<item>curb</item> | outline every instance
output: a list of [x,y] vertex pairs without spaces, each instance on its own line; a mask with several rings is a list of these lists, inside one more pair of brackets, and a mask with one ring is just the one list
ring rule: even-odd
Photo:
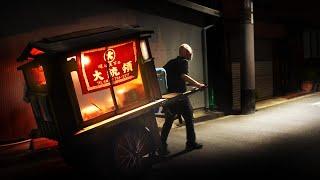
[[312,92],[314,93],[310,93],[303,95],[299,96],[288,99],[283,97],[278,97],[280,98],[284,99],[283,100],[276,103],[273,103],[269,105],[262,106],[258,108],[256,108],[256,110],[260,110],[266,108],[274,106],[281,104],[283,104],[289,102],[290,102],[304,98],[311,97],[311,96],[320,95],[320,92]]

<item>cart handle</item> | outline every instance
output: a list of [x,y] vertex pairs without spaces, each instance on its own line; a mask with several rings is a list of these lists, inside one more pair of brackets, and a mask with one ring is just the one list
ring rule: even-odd
[[199,91],[201,91],[207,88],[209,86],[206,85],[200,88],[195,87],[193,88],[189,91],[187,91],[184,93],[182,94],[187,94]]

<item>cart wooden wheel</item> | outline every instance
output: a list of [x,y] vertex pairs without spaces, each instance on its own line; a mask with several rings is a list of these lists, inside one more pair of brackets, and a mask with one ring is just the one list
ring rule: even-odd
[[117,138],[115,142],[114,151],[115,164],[117,169],[121,172],[130,173],[138,173],[142,171],[151,166],[152,158],[154,154],[154,149],[152,141],[151,132],[147,128],[143,127],[137,128],[129,128],[119,136]]

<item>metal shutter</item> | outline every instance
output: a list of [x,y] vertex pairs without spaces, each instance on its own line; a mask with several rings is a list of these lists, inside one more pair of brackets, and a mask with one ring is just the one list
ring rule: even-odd
[[233,101],[233,105],[232,109],[240,109],[241,105],[240,102],[241,92],[240,77],[241,79],[240,72],[240,63],[238,62],[233,62],[232,65],[232,91]]
[[256,101],[261,100],[269,98],[273,96],[273,76],[272,61],[257,61],[258,62],[255,62],[256,69],[255,67],[256,73],[256,81],[255,79],[256,85]]
[[[272,65],[272,61],[259,61],[255,62],[256,88],[256,101],[257,101],[269,98],[273,96],[273,76]],[[238,62],[233,62],[232,65],[232,87],[233,105],[233,109],[240,109],[241,107],[241,101],[240,103],[241,95],[241,82],[240,67],[240,63]]]

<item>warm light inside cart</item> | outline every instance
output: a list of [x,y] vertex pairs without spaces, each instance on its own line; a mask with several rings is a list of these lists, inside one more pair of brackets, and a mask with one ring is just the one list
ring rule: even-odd
[[90,64],[90,60],[91,61],[89,57],[85,56],[84,56],[81,58],[82,64],[86,66]]
[[36,48],[32,48],[30,52],[30,53],[32,56],[36,56],[39,55],[44,54],[44,52]]
[[146,98],[145,91],[143,84],[142,78],[141,77],[141,73],[139,69],[138,73],[138,77],[135,79],[124,84],[117,86],[114,87],[114,90],[116,98],[117,103],[120,108],[126,107],[126,105],[130,105],[130,103],[133,103],[143,99]]
[[101,111],[101,108],[97,107],[99,106],[92,105],[88,105],[90,106],[84,107],[85,108],[81,109],[81,113],[83,114],[85,120],[87,120],[91,118],[91,117],[95,117],[101,114],[98,112]]
[[110,89],[105,89],[98,91],[86,94],[83,94],[82,92],[80,83],[78,73],[77,71],[72,71],[71,74],[72,79],[79,106],[83,120],[86,121],[102,115],[115,110],[115,108],[112,97]]
[[144,60],[148,60],[150,58],[147,45],[146,40],[141,40],[140,43],[140,45],[142,56]]
[[39,66],[31,68],[29,71],[29,73],[31,84],[38,86],[42,86],[46,85],[46,80],[44,71],[43,66],[39,65]]

